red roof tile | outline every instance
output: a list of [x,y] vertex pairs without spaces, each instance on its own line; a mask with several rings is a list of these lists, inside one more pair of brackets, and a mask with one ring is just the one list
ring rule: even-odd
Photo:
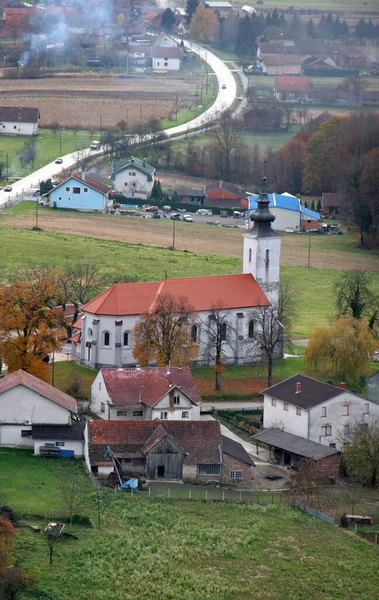
[[160,282],[115,284],[84,306],[82,310],[93,314],[121,316],[126,315],[138,315],[148,311],[157,295],[169,294],[173,296],[187,297],[189,304],[197,311],[204,311],[209,310],[216,305],[220,305],[225,309],[239,308],[257,306],[268,306],[269,302],[259,285],[251,274],[234,274],[230,275],[222,275],[169,279],[164,280]]
[[18,370],[0,380],[0,393],[10,389],[19,385],[22,385],[29,388],[52,401],[68,409],[73,412],[77,412],[77,403],[74,398],[36,377],[22,370]]
[[111,188],[110,187],[95,179],[90,177],[86,174],[82,175],[81,173],[74,173],[72,176],[76,179],[82,182],[86,183],[91,187],[104,194],[108,193]]
[[310,78],[306,76],[297,76],[283,75],[281,76],[277,76],[275,81],[276,87],[279,92],[309,92],[312,88],[312,84]]
[[[172,386],[178,386],[194,403],[201,403],[201,398],[196,387],[189,367],[180,368],[176,367],[171,368],[169,372],[164,368],[147,367],[142,369],[102,369],[101,372],[107,391],[112,403],[116,407],[137,404],[141,402],[145,403],[149,406],[154,406]],[[155,386],[157,386],[157,392],[153,391]]]

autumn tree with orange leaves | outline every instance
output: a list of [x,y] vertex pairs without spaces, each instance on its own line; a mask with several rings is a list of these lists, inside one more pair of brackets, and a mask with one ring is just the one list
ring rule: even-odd
[[22,369],[44,380],[48,381],[48,354],[54,349],[59,349],[60,344],[57,338],[57,330],[61,317],[61,310],[56,308],[50,308],[52,299],[55,292],[54,288],[49,280],[41,278],[38,287],[29,282],[21,281],[15,281],[0,291],[0,353],[10,372]]
[[196,325],[194,317],[194,310],[186,297],[176,297],[169,294],[165,294],[158,297],[153,309],[141,315],[133,330],[134,356],[142,366],[147,366],[150,362],[154,362],[159,366],[169,365],[174,366],[183,366],[190,363],[197,353],[196,337],[194,333]]
[[33,576],[25,573],[17,563],[13,564],[11,552],[15,533],[14,527],[10,521],[0,516],[0,596],[1,600],[16,600],[16,598],[20,598],[23,593],[35,587],[35,580]]

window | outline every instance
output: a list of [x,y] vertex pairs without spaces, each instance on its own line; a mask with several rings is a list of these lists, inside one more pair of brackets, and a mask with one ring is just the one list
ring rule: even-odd
[[226,323],[222,323],[220,329],[220,337],[222,341],[225,341],[227,338],[227,327]]
[[98,474],[98,466],[92,465],[91,468],[91,472],[94,474]]
[[88,337],[92,337],[93,332],[91,328],[89,328],[87,332],[88,336]]
[[128,415],[128,411],[126,410],[120,410],[118,411],[117,412],[117,416],[126,416]]
[[158,60],[157,62],[157,66],[160,66],[160,62]]
[[110,333],[108,332],[104,332],[103,337],[103,345],[106,346],[110,346]]
[[364,404],[364,413],[362,414],[369,414],[369,404]]
[[276,400],[275,398],[271,398],[271,405],[275,407],[276,407]]
[[193,342],[197,342],[198,332],[198,327],[195,325],[193,325],[191,329],[191,338]]
[[265,257],[265,263],[267,268],[270,260],[269,252],[271,252],[267,249],[266,248]]
[[330,442],[329,447],[334,448],[336,448],[336,443],[331,443]]
[[189,411],[182,411],[182,419],[189,419]]
[[65,442],[55,442],[55,446],[58,447],[63,447],[65,446]]
[[321,417],[326,417],[327,415],[327,407],[322,407],[321,410]]
[[285,402],[283,404],[283,410],[285,411],[289,411],[289,404]]
[[173,401],[174,405],[179,405],[180,403],[180,395],[174,395]]
[[62,200],[62,197],[61,196],[57,199]]
[[361,425],[360,423],[360,428],[361,432],[368,432],[368,423],[362,423]]
[[73,194],[80,194],[81,192],[81,191],[80,187],[73,187]]
[[99,382],[99,391],[101,391],[101,382]]
[[100,404],[100,409],[101,413],[105,413],[105,404],[106,403],[102,402]]
[[345,435],[349,435],[350,433],[350,424],[345,424],[344,427],[344,433]]
[[249,322],[248,331],[248,336],[249,338],[253,338],[254,336],[254,329],[255,325],[254,320],[250,320]]
[[70,192],[70,187],[66,187],[65,190],[66,192]]
[[168,416],[168,413],[166,412],[161,412],[160,415],[160,419],[163,420],[167,420]]
[[168,62],[164,62],[164,66],[167,67],[168,66]]
[[342,416],[348,416],[349,414],[349,405],[346,404],[344,405],[343,406]]
[[13,126],[14,129],[17,129],[17,126]]
[[332,434],[332,426],[328,425],[326,426],[322,426],[321,429],[321,435],[324,436],[331,436]]
[[221,473],[221,465],[219,464],[198,464],[198,475],[220,475]]
[[141,410],[133,410],[132,415],[134,417],[142,417],[143,415],[143,411]]
[[129,343],[129,336],[128,332],[124,332],[123,335],[123,346],[127,346],[129,345],[128,341]]
[[301,416],[302,414],[302,409],[298,407],[296,409],[296,415]]
[[243,479],[243,471],[241,470],[231,470],[230,473],[230,479],[234,479],[241,480]]
[[83,192],[87,193],[88,192],[88,188],[84,188],[83,191]]
[[21,437],[31,437],[32,435],[32,430],[21,430]]
[[249,262],[251,262],[252,258],[252,250],[250,247],[249,252]]

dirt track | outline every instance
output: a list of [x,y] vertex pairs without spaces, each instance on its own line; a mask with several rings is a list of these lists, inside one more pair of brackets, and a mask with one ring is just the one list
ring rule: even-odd
[[[40,212],[40,227],[45,230],[96,238],[102,238],[161,247],[171,247],[172,243],[173,222],[122,216],[84,214],[72,212],[62,213],[45,209]],[[242,237],[243,229],[229,229],[221,227],[175,222],[175,248],[180,250],[240,258],[242,253]],[[311,267],[340,270],[345,268],[379,271],[379,253],[358,250],[354,241],[350,243],[350,238],[338,236],[312,236],[311,257]],[[283,235],[282,252],[282,265],[307,266],[308,256],[308,237],[294,234]],[[1,222],[7,225],[31,228],[34,224],[34,211],[24,216],[4,216]]]

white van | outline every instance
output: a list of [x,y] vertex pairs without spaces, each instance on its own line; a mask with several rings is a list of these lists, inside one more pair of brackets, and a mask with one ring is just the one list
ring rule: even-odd
[[203,216],[213,216],[213,211],[210,209],[198,209],[196,212],[196,214]]
[[101,145],[100,141],[94,139],[90,145],[90,150],[99,150]]

